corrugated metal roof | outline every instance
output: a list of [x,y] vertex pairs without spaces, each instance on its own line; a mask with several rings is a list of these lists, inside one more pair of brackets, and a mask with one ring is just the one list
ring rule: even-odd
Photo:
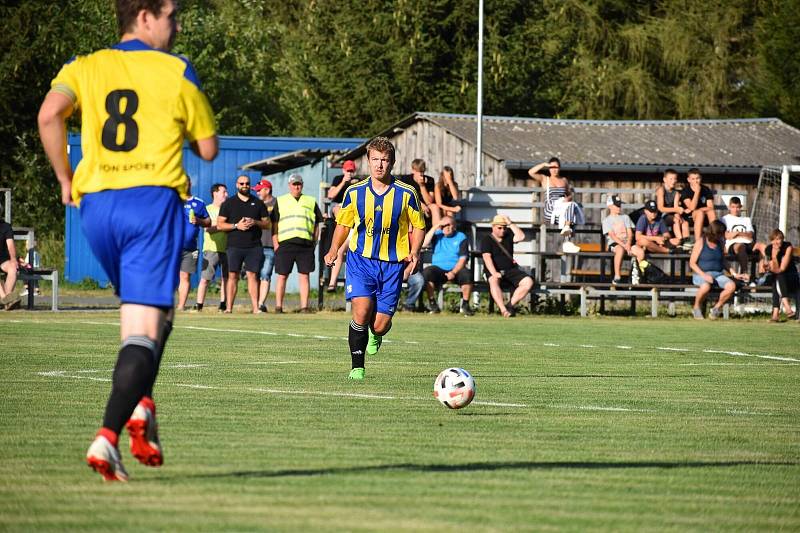
[[[706,120],[642,121],[622,120],[614,121],[553,119],[487,116],[483,118],[483,151],[500,161],[513,161],[515,165],[528,166],[555,155],[565,164],[637,166],[647,165],[662,166],[735,167],[754,168],[800,163],[800,131],[776,118]],[[426,120],[441,127],[451,134],[472,144],[476,136],[476,116],[470,115],[419,112],[407,117],[380,134],[391,137],[419,120]],[[361,144],[344,158],[363,153],[365,144]]]

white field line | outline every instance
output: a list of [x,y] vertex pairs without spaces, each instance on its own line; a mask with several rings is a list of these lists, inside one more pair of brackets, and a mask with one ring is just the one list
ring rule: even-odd
[[[237,333],[274,336],[286,336],[296,338],[304,338],[326,340],[347,340],[347,337],[332,337],[291,333],[274,332],[261,330],[249,330],[175,325],[175,329],[184,329],[225,333]],[[717,349],[690,349],[675,347],[667,347],[661,346],[654,349],[665,351],[680,351],[686,353],[703,353],[727,355],[737,357],[748,357],[795,363],[800,363],[800,359],[790,357],[745,353],[747,352],[721,350]],[[523,343],[515,342],[513,346],[524,346],[537,347],[541,346],[552,347],[562,347],[562,344],[549,342],[535,343]],[[108,325],[119,326],[119,322],[105,321],[79,321],[79,323],[91,325]],[[57,321],[53,320],[41,321],[34,320],[30,321],[14,320],[18,323],[29,322],[72,324],[72,321]],[[413,344],[421,344],[417,341],[384,339],[384,343]],[[565,347],[579,348],[597,348],[593,345],[577,345],[565,345]],[[626,345],[615,345],[614,348],[633,351],[634,347]],[[481,343],[470,342],[471,345],[485,344]],[[649,350],[653,347],[645,347],[641,350]]]
[[654,412],[653,410],[641,409],[628,408],[607,406],[595,406],[589,405],[585,406],[561,405],[552,405],[548,407],[567,409],[571,409],[591,411],[598,411],[621,412]]

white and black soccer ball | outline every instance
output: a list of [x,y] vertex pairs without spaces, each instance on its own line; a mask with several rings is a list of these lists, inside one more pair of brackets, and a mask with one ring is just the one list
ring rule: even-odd
[[474,398],[476,391],[475,381],[469,372],[461,368],[449,368],[442,371],[437,377],[434,384],[434,395],[436,399],[446,407],[452,409],[459,409],[468,405]]

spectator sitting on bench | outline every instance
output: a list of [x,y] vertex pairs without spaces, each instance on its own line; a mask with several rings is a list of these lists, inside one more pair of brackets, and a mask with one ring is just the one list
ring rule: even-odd
[[[580,205],[574,201],[573,193],[567,178],[560,175],[561,161],[556,157],[551,157],[547,163],[543,162],[529,169],[528,173],[531,178],[539,182],[541,186],[545,188],[544,209],[544,219],[557,226],[561,229],[561,234],[566,238],[561,249],[566,253],[578,253],[581,249],[571,241],[574,225],[583,224],[585,220],[584,214]],[[541,172],[547,167],[547,174]]]
[[767,270],[773,274],[772,313],[770,321],[775,322],[779,321],[781,300],[784,300],[784,305],[787,309],[786,313],[788,320],[797,317],[800,322],[800,313],[791,310],[788,301],[789,297],[794,297],[796,306],[800,311],[800,281],[793,257],[793,245],[785,240],[783,232],[779,229],[775,229],[770,234],[770,243],[766,248],[764,253],[767,264]]
[[[505,215],[496,215],[492,221],[492,233],[482,239],[480,247],[485,268],[484,274],[489,285],[491,296],[504,318],[513,317],[516,313],[516,304],[526,297],[533,287],[533,279],[520,268],[513,257],[513,244],[525,239],[524,232]],[[507,307],[503,299],[503,284],[514,289]],[[511,235],[506,230],[507,228],[511,230]]]
[[689,238],[689,225],[682,215],[684,211],[680,202],[681,191],[675,188],[678,180],[678,174],[676,170],[670,168],[665,170],[662,179],[663,183],[655,190],[657,207],[662,216],[664,223],[676,238],[680,240],[677,244],[680,245],[684,239]]
[[602,220],[602,230],[606,237],[607,250],[614,253],[613,264],[614,272],[614,276],[612,280],[612,286],[621,282],[621,266],[625,255],[631,256],[632,252],[632,248],[633,232],[634,226],[629,216],[625,214],[621,214],[621,207],[623,203],[619,195],[608,195],[606,202],[610,214]]
[[684,209],[684,218],[693,228],[693,233],[695,241],[699,241],[701,239],[704,226],[717,219],[714,207],[713,198],[713,194],[709,188],[702,185],[702,176],[698,168],[693,168],[688,171],[687,180],[688,186],[681,191],[681,205]]
[[452,216],[461,211],[461,206],[457,204],[460,198],[458,186],[454,179],[454,170],[449,166],[444,166],[436,183],[434,191],[435,207],[440,210],[441,216]]
[[21,305],[21,299],[18,293],[14,290],[18,275],[18,268],[19,268],[14,240],[13,227],[9,224],[0,218],[0,270],[5,273],[6,277],[4,283],[0,283],[0,304],[7,310],[11,310],[17,308]]
[[472,316],[474,312],[469,305],[469,298],[473,289],[473,277],[472,272],[466,265],[469,256],[468,241],[465,234],[456,230],[454,218],[445,215],[440,221],[438,225],[432,228],[426,233],[422,246],[423,248],[433,246],[432,264],[426,267],[423,271],[429,303],[430,313],[435,314],[441,312],[436,300],[435,291],[447,282],[454,282],[459,284],[461,288],[462,298],[459,311],[466,316]]
[[[708,318],[713,320],[719,317],[723,306],[733,295],[736,289],[736,284],[732,279],[725,275],[724,242],[725,226],[719,221],[714,220],[704,231],[705,235],[695,242],[690,258],[689,265],[693,272],[693,283],[699,287],[693,306],[693,318],[703,320],[701,306],[715,283],[722,291],[716,304],[710,311]],[[745,274],[739,274],[733,273],[732,278],[746,281],[750,277]]]
[[749,256],[756,247],[763,252],[763,245],[753,243],[754,231],[750,217],[741,217],[742,205],[740,198],[735,196],[730,199],[728,206],[729,213],[720,218],[726,227],[725,236],[725,250],[726,254],[735,256],[738,264],[740,273],[745,273],[749,272],[748,268]]
[[682,239],[671,237],[668,228],[659,212],[656,201],[650,200],[644,204],[643,215],[637,221],[635,227],[635,243],[631,251],[634,257],[631,261],[631,283],[635,285],[639,283],[639,262],[644,261],[646,252],[667,254],[673,252]]

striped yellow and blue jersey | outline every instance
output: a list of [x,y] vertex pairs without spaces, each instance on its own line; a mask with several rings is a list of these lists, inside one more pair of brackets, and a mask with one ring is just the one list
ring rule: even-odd
[[206,139],[216,134],[213,113],[192,65],[185,58],[149,47],[139,39],[119,43],[110,48],[74,58],[64,66],[51,83],[51,90],[62,93],[71,99],[75,110],[81,114],[81,136],[82,159],[74,173],[72,188],[72,197],[77,203],[84,194],[111,189],[124,189],[141,186],[162,186],[174,188],[184,199],[188,198],[182,158],[184,138],[190,141]]
[[395,262],[403,261],[410,253],[409,231],[413,228],[424,229],[425,225],[420,209],[420,203],[414,188],[392,177],[390,185],[384,193],[379,195],[373,190],[370,177],[353,185],[346,190],[342,204],[337,216],[337,224],[356,229],[351,235],[349,250],[367,258]]

